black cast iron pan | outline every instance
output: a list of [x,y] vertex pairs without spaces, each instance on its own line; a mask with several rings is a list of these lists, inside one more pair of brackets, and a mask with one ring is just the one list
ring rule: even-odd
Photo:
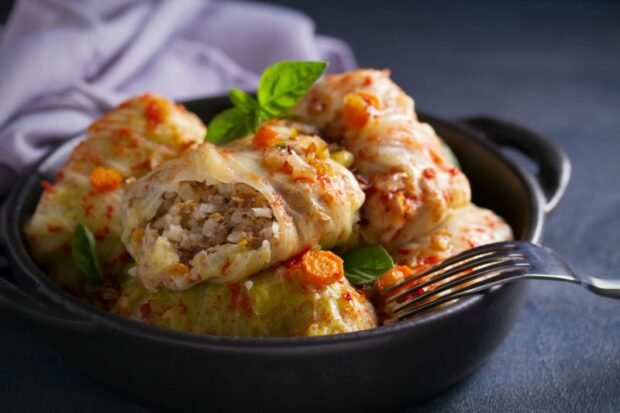
[[[470,374],[495,350],[511,329],[525,298],[527,285],[521,282],[503,286],[407,322],[361,332],[311,338],[247,338],[219,337],[178,332],[149,326],[104,312],[81,302],[52,284],[29,258],[21,228],[33,211],[41,193],[39,182],[51,175],[72,149],[65,144],[21,177],[5,204],[0,223],[4,253],[12,268],[12,282],[7,269],[0,278],[0,309],[35,322],[59,352],[86,372],[91,378],[118,393],[155,408],[169,411],[302,412],[390,412],[405,408],[446,388]],[[508,221],[518,239],[539,242],[546,214],[552,211],[562,197],[570,175],[570,165],[562,150],[549,141],[519,126],[489,117],[452,121],[429,116],[420,116],[435,128],[455,152],[472,184],[474,201],[497,212]],[[206,120],[228,105],[225,98],[208,98],[187,103],[187,107]],[[527,172],[502,153],[502,146],[515,148],[534,162],[538,168],[536,176]]]

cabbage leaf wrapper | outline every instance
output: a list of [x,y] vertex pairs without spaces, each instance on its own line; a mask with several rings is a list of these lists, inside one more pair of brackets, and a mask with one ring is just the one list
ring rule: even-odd
[[439,138],[431,126],[419,121],[415,112],[413,100],[390,80],[389,71],[363,69],[336,75],[327,75],[310,90],[294,111],[300,120],[316,126],[327,139],[339,143],[354,155],[353,169],[365,180],[366,201],[361,212],[362,221],[361,234],[368,244],[380,243],[389,248],[396,247],[428,232],[437,226],[451,209],[464,206],[470,202],[470,187],[466,176],[453,165]]
[[358,221],[358,210],[364,202],[364,194],[352,173],[331,158],[326,143],[317,136],[309,134],[305,126],[286,121],[272,121],[263,125],[256,134],[223,146],[205,143],[183,157],[169,162],[134,183],[125,195],[123,203],[124,243],[136,262],[134,273],[150,291],[160,288],[184,290],[204,281],[224,283],[235,282],[317,246],[328,249],[349,240]]
[[148,291],[136,277],[130,278],[123,287],[123,291],[112,312],[152,325],[169,328],[180,331],[194,332],[220,336],[251,336],[270,337],[315,336],[358,331],[377,327],[377,319],[373,308],[364,295],[351,286],[344,277],[330,285],[318,287],[300,281],[299,268],[281,265],[240,282],[225,284],[203,283],[184,291],[173,291],[164,289],[154,292]]
[[445,220],[434,230],[400,247],[392,253],[396,263],[409,266],[418,272],[467,250],[475,247],[496,242],[511,240],[513,236],[510,226],[500,217],[490,210],[470,204],[462,208],[451,210]]
[[[71,254],[71,240],[76,227],[80,222],[90,229],[96,238],[97,252],[101,265],[104,284],[114,285],[118,277],[123,274],[132,260],[121,241],[120,203],[128,181],[142,176],[165,161],[179,156],[203,141],[206,129],[203,123],[193,114],[166,98],[152,94],[146,94],[126,101],[93,123],[86,132],[86,138],[75,147],[65,165],[58,171],[55,182],[42,182],[44,189],[34,214],[24,227],[32,256],[36,263],[44,267],[55,282],[71,292],[101,306],[105,297],[92,296],[101,292],[100,288],[87,284],[74,266]],[[113,296],[113,289],[107,289]]]

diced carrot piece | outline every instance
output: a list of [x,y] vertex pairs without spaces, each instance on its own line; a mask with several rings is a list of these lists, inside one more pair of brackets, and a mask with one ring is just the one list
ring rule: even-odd
[[380,290],[384,289],[397,283],[401,281],[405,278],[413,274],[412,268],[406,265],[395,265],[377,280],[377,285]]
[[253,141],[253,147],[265,149],[271,147],[275,145],[279,136],[277,132],[267,127],[263,126],[258,130],[254,136]]
[[305,253],[301,260],[301,266],[305,281],[316,286],[324,286],[332,284],[342,278],[344,274],[343,260],[331,251],[320,251],[312,250]]
[[356,129],[361,129],[366,125],[370,118],[370,114],[368,110],[370,105],[363,97],[355,93],[349,93],[344,98],[344,103],[343,114],[345,123],[350,127]]
[[105,192],[114,190],[120,187],[123,179],[121,175],[116,171],[114,169],[102,167],[95,167],[90,174],[90,181],[95,190],[101,192]]

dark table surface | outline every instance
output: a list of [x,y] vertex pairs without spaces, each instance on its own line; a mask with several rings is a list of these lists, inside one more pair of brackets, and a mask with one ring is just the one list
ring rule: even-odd
[[[415,97],[418,107],[445,116],[455,117],[474,114],[494,114],[520,122],[544,134],[564,147],[573,162],[573,178],[563,203],[548,221],[544,242],[555,249],[586,274],[620,277],[620,4],[598,2],[580,3],[563,1],[531,2],[415,2],[315,1],[280,1],[312,15],[320,32],[341,37],[352,45],[361,66],[392,68],[394,78]],[[425,403],[411,408],[411,412],[475,411],[480,412],[560,411],[565,412],[620,412],[620,302],[598,297],[572,285],[540,282],[532,285],[524,310],[510,336],[482,368],[466,380]],[[30,324],[0,314],[0,412],[109,412],[144,412],[148,410],[110,394],[62,360]]]

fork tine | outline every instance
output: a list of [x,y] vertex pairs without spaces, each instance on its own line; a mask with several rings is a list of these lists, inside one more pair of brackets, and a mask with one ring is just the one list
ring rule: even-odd
[[[394,301],[408,294],[413,290],[420,289],[465,271],[497,262],[501,262],[509,260],[524,259],[523,255],[512,253],[507,254],[502,250],[496,251],[465,261],[458,261],[458,265],[456,265],[443,271],[437,266],[431,271],[426,271],[427,275],[422,277],[430,277],[429,279],[419,284],[411,285],[403,291],[390,295],[385,300],[385,304]],[[418,275],[406,278],[402,281],[396,284],[396,288],[409,285],[417,280],[423,278]],[[387,296],[384,289],[383,296]]]
[[389,324],[396,321],[403,320],[417,314],[453,300],[486,291],[493,287],[521,279],[526,279],[522,269],[517,270],[503,271],[493,276],[472,284],[452,294],[447,295],[427,303],[422,304],[418,306],[413,305],[402,309],[397,313],[394,313],[390,319],[385,321]]
[[477,278],[491,274],[498,271],[502,271],[511,269],[515,269],[515,267],[530,268],[530,264],[526,262],[514,260],[503,260],[493,264],[488,265],[482,268],[477,269],[466,275],[459,277],[436,288],[416,296],[409,300],[401,303],[391,310],[397,312],[408,306],[424,300],[430,297],[438,295],[443,292],[450,289],[455,288]]
[[[515,250],[519,248],[518,244],[513,241],[505,241],[507,242],[502,242],[484,245],[468,250],[462,252],[452,257],[447,259],[436,265],[420,273],[408,278],[406,281],[408,283],[427,276],[431,274],[442,270],[459,262],[481,255],[488,256],[486,255],[502,252],[506,251]],[[388,287],[381,292],[382,295],[386,295],[391,291],[398,288],[404,284],[405,280],[404,281]]]

